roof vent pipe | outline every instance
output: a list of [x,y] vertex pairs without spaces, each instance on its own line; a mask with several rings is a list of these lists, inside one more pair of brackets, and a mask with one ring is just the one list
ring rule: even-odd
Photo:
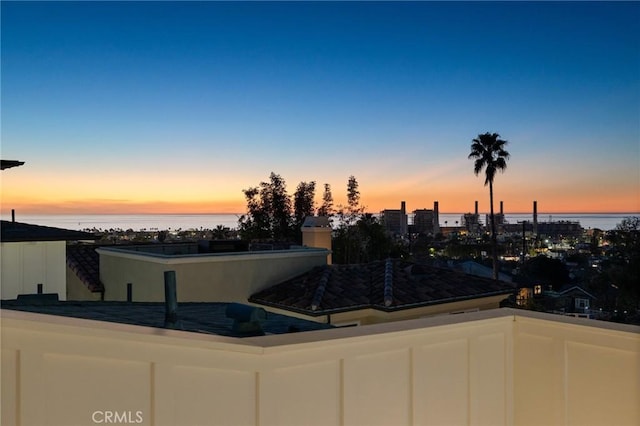
[[177,302],[176,279],[175,271],[165,271],[164,274],[165,300],[165,320],[164,327],[167,328],[176,329],[180,328],[177,312]]
[[11,220],[14,224],[15,222],[15,209],[12,209],[11,212],[11,219],[13,220]]

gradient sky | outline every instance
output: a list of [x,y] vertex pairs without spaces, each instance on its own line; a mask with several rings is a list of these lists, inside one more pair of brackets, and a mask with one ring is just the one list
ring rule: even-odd
[[344,203],[348,176],[357,176],[363,203],[372,213],[407,202],[407,209],[430,208],[437,199],[443,212],[470,212],[476,199],[482,212],[488,211],[488,191],[467,157],[473,137],[488,131],[501,133],[511,157],[506,172],[495,177],[495,201],[504,200],[506,213],[530,211],[534,199],[540,212],[640,212],[640,2],[512,2],[240,3],[202,2],[1,2],[2,159],[26,161],[24,166],[2,171],[2,212],[43,213],[165,213],[244,212],[243,190],[267,179],[273,170],[284,178],[291,195],[300,181],[317,181],[319,200],[324,182],[331,184],[336,204]]

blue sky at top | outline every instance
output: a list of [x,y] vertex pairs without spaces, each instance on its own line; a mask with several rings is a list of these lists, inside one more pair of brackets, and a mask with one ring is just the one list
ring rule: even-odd
[[[588,188],[627,188],[626,209],[639,209],[640,188],[640,4],[636,2],[504,2],[348,2],[263,2],[2,2],[2,156],[28,161],[20,173],[70,182],[99,167],[106,179],[92,178],[94,192],[83,197],[111,199],[114,175],[129,174],[132,178],[124,199],[131,200],[150,187],[138,174],[156,174],[159,165],[173,170],[180,179],[210,180],[214,189],[207,195],[205,186],[191,197],[215,202],[215,192],[231,189],[242,205],[241,189],[267,178],[270,170],[283,174],[292,192],[299,180],[331,182],[337,194],[350,174],[356,175],[375,206],[382,199],[422,197],[426,205],[450,195],[452,207],[460,197],[483,197],[485,190],[466,159],[471,138],[484,131],[497,131],[510,141],[511,161],[506,175],[498,177],[506,196],[516,205],[537,198],[556,200],[560,189],[586,207]],[[472,193],[454,189],[474,185]],[[59,197],[72,200],[71,193]]]

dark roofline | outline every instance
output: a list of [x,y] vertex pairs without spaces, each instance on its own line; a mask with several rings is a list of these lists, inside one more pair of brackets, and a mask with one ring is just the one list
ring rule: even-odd
[[575,285],[573,286],[568,288],[558,293],[560,295],[564,295],[573,290],[576,289],[588,296],[592,298],[597,300],[597,297],[594,296],[585,290],[581,287],[577,285]]
[[25,164],[25,162],[23,161],[9,160],[0,160],[0,170],[4,170],[9,168],[21,166]]
[[381,304],[369,304],[353,305],[339,308],[310,310],[312,308],[301,308],[257,299],[252,296],[248,299],[249,302],[306,315],[316,317],[333,314],[356,311],[366,309],[372,309],[385,312],[392,312],[429,306],[433,306],[460,301],[477,299],[494,296],[503,295],[511,295],[515,288],[511,289],[506,289],[478,294],[451,297],[447,298],[386,307]]
[[90,233],[59,228],[2,220],[0,223],[0,242],[21,242],[44,241],[66,241],[89,240],[95,240],[96,236]]

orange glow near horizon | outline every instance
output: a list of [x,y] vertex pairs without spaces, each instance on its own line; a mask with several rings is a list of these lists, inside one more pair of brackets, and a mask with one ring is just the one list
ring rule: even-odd
[[[139,175],[84,176],[80,171],[71,176],[64,173],[39,175],[28,169],[2,173],[1,213],[5,217],[13,210],[26,214],[240,214],[247,210],[242,190],[268,179],[268,173],[261,177],[243,176],[241,184],[238,176],[226,175],[224,180],[217,176],[196,176],[186,173],[178,178],[167,177],[159,173],[151,176]],[[372,166],[358,178],[361,201],[367,212],[378,213],[385,209],[399,209],[401,201],[405,201],[408,213],[418,209],[431,209],[437,200],[442,213],[463,213],[473,211],[476,199],[482,214],[489,213],[489,192],[481,177],[468,173],[468,164],[462,163],[453,167],[432,168],[427,172],[406,173],[392,180],[374,173]],[[514,167],[507,176],[499,175],[495,185],[494,210],[499,211],[500,201],[504,201],[504,213],[531,213],[534,199],[538,202],[538,212],[548,213],[640,213],[640,189],[631,182],[623,185],[604,182],[598,189],[564,178],[553,181],[532,181]],[[335,207],[346,204],[346,178],[339,176],[330,181]],[[298,182],[303,179],[283,174],[290,196],[294,193]],[[324,181],[316,178],[316,205],[320,206]]]
[[[25,214],[210,214],[214,213],[225,214],[240,214],[246,212],[246,205],[243,199],[196,201],[160,201],[90,200],[68,200],[61,203],[48,200],[17,200],[7,199],[3,194],[1,211],[3,216],[9,215],[12,209]],[[483,193],[476,197],[458,199],[442,197],[437,198],[411,197],[397,197],[385,195],[363,195],[361,201],[367,212],[378,213],[385,209],[399,209],[401,201],[405,201],[408,213],[418,209],[433,209],[434,201],[438,201],[440,212],[447,213],[465,213],[474,211],[474,201],[478,201],[480,214],[489,213],[488,194]],[[629,202],[627,198],[614,196],[606,198],[606,205],[585,204],[561,195],[536,199],[539,212],[550,213],[639,213]],[[504,202],[504,213],[530,213],[533,208],[533,198],[516,204],[507,199],[497,198],[494,202],[495,213],[499,211],[500,201]],[[335,208],[345,203],[341,201],[333,204]],[[319,206],[321,200],[317,199],[315,204]]]

